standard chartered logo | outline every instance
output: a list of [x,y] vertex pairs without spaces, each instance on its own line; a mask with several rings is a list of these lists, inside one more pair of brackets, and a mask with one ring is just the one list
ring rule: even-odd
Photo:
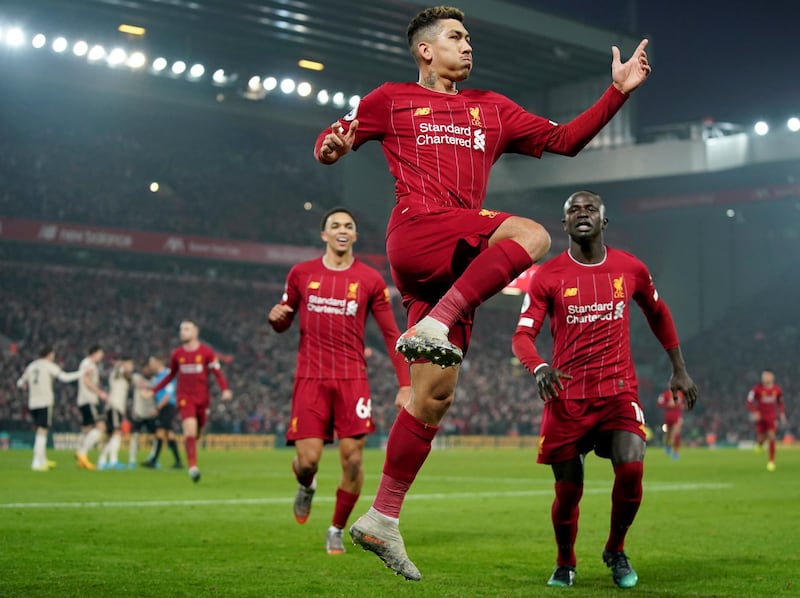
[[418,126],[419,133],[416,138],[417,145],[453,145],[468,148],[473,148],[478,151],[485,152],[485,133],[480,129],[473,130],[468,126],[459,126],[452,123],[445,125],[427,122],[420,122]]
[[358,309],[358,303],[353,300],[348,301],[344,299],[339,299],[331,297],[321,297],[313,294],[308,296],[307,306],[308,312],[322,313],[332,315],[337,315],[356,316]]
[[604,303],[597,302],[586,305],[568,305],[567,309],[566,324],[581,324],[592,323],[598,321],[610,321],[622,319],[625,314],[626,302],[623,300],[617,302],[611,301]]

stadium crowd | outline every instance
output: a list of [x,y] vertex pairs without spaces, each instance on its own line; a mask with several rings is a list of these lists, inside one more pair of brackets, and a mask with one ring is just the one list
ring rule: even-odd
[[[254,128],[253,122],[227,115],[209,119],[193,110],[164,104],[157,109],[105,102],[94,109],[86,106],[85,99],[65,95],[60,103],[41,107],[34,99],[30,105],[12,107],[18,118],[9,120],[0,139],[0,215],[12,218],[38,219],[261,242],[307,245],[316,245],[319,216],[342,199],[341,171],[317,167],[312,156],[313,132],[305,135],[297,129],[267,121]],[[359,250],[382,252],[384,231],[370,225],[367,218],[359,218],[362,235]],[[151,191],[151,183],[158,182],[157,192]]]
[[[258,281],[206,276],[40,264],[6,260],[0,262],[0,301],[5,306],[0,319],[0,334],[15,343],[3,348],[0,394],[0,428],[29,430],[25,395],[13,386],[17,377],[43,344],[54,342],[58,361],[68,370],[76,368],[86,349],[96,341],[106,348],[105,374],[113,360],[128,354],[141,364],[150,353],[166,356],[177,343],[177,325],[187,315],[201,323],[201,337],[219,353],[235,399],[229,404],[213,399],[210,431],[259,434],[268,433],[283,434],[287,426],[298,336],[296,326],[282,336],[273,332],[266,323],[266,309],[280,296],[285,270],[274,269],[270,279],[261,271]],[[744,403],[749,388],[756,383],[762,367],[773,367],[785,392],[790,426],[797,426],[792,416],[798,412],[797,382],[791,361],[799,330],[769,316],[780,312],[776,310],[759,310],[763,317],[748,330],[716,329],[685,345],[685,353],[703,393],[695,412],[687,415],[684,436],[687,442],[704,442],[707,434],[714,433],[719,441],[736,441],[753,436]],[[445,434],[531,435],[538,432],[542,406],[531,378],[513,359],[509,342],[518,317],[515,309],[487,308],[477,315],[472,351],[465,360],[457,399],[444,423]],[[370,323],[367,330],[368,360],[376,429],[385,434],[394,418],[393,398],[397,385],[377,327]],[[56,385],[55,431],[77,431],[80,419],[75,400],[75,384]],[[661,417],[654,400],[666,378],[665,363],[653,369],[663,374],[663,380],[642,380],[642,397],[652,428],[659,428]],[[640,364],[651,356],[647,350],[633,345]],[[544,355],[548,353],[547,334],[542,334]],[[404,322],[401,306],[396,306],[398,322]],[[743,305],[742,314],[751,311],[753,306]]]
[[[15,350],[2,358],[4,383],[0,395],[0,423],[20,430],[28,427],[24,394],[14,388],[15,379],[42,344],[54,342],[58,361],[68,370],[76,368],[86,348],[98,341],[106,350],[106,372],[114,359],[127,355],[141,363],[150,354],[168,355],[177,342],[177,324],[187,315],[200,323],[202,336],[222,357],[225,371],[235,395],[230,405],[215,400],[212,407],[211,431],[282,434],[287,425],[298,336],[296,329],[279,336],[266,326],[266,308],[281,296],[284,272],[276,272],[273,281],[246,282],[200,276],[134,272],[70,266],[45,266],[9,261],[0,263],[0,277],[4,280],[0,298],[6,308],[0,320],[0,333],[15,341]],[[478,321],[475,342],[482,344],[482,360],[467,360],[464,367],[464,386],[447,425],[450,433],[493,434],[515,433],[530,434],[537,428],[541,408],[529,379],[511,360],[507,342],[516,320],[515,312],[488,310]],[[394,418],[393,399],[397,384],[376,325],[368,325],[368,359],[376,427],[386,433]],[[74,385],[57,385],[57,403],[54,420],[54,430],[76,430],[79,422]],[[398,307],[397,319],[404,321]]]

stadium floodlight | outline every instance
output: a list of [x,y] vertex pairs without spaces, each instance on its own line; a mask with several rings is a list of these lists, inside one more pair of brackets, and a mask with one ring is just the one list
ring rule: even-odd
[[127,53],[121,48],[114,48],[109,54],[107,59],[109,66],[117,66],[123,64],[127,59]]
[[312,202],[307,201],[303,203],[304,210],[309,211],[313,208],[313,206]]
[[261,81],[260,77],[256,76],[252,76],[248,82],[248,89],[252,92],[258,91],[261,85]]
[[143,67],[146,63],[146,56],[141,52],[135,52],[130,55],[127,61],[127,66],[134,69],[138,69]]
[[54,52],[58,53],[62,53],[67,49],[68,45],[67,40],[63,37],[57,37],[52,44],[52,48]]
[[218,69],[213,73],[212,78],[213,82],[221,85],[225,83],[227,79],[224,69]]
[[317,102],[321,105],[327,105],[330,99],[328,91],[322,88],[317,94],[316,98]]
[[86,55],[88,51],[89,47],[86,41],[80,40],[74,44],[73,48],[73,52],[75,56],[82,57]]
[[154,181],[149,185],[149,190],[153,193],[155,193],[159,191],[160,186],[158,182]]
[[5,36],[5,40],[8,45],[13,47],[22,45],[25,41],[25,34],[21,29],[17,27],[13,27],[7,31]]
[[790,117],[787,122],[787,127],[790,131],[795,132],[800,131],[800,118],[796,117]]
[[288,78],[281,80],[280,87],[281,91],[285,94],[291,94],[295,89],[296,85],[293,79]]
[[174,75],[179,75],[183,74],[186,70],[187,66],[185,62],[179,60],[172,64],[171,70]]
[[143,27],[133,25],[125,24],[121,24],[117,27],[119,32],[134,36],[144,36],[146,33],[146,29]]
[[302,68],[317,71],[322,71],[324,68],[324,64],[320,62],[306,59],[302,59],[298,61],[298,66]]
[[265,91],[272,91],[277,87],[278,83],[277,79],[271,76],[264,79],[263,83],[263,87]]
[[764,121],[758,121],[754,126],[754,130],[756,134],[761,136],[766,135],[769,131],[769,125]]
[[355,109],[358,105],[360,101],[361,97],[358,95],[354,95],[352,96],[351,96],[348,103],[350,108]]
[[729,218],[733,218],[737,215],[736,214],[735,210],[731,209],[727,209],[726,212],[726,216]]
[[345,96],[343,92],[339,91],[334,94],[332,100],[333,104],[338,108],[343,108],[345,105]]
[[99,45],[95,45],[89,50],[88,55],[88,60],[92,61],[96,61],[102,59],[105,55],[105,49]]
[[312,87],[310,83],[304,81],[297,85],[297,91],[298,95],[302,97],[306,97],[310,95],[312,91]]
[[197,79],[201,78],[205,72],[205,67],[201,64],[197,63],[192,65],[189,71],[190,77]]
[[158,57],[152,62],[152,67],[155,72],[161,72],[166,68],[168,64],[167,60],[163,57]]
[[39,49],[46,45],[46,36],[41,33],[34,36],[31,43],[34,48]]

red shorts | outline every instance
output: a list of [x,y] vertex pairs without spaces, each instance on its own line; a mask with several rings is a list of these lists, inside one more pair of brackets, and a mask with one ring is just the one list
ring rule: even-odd
[[775,432],[777,429],[777,424],[776,419],[765,419],[762,417],[761,419],[755,422],[756,431],[758,435],[766,435],[770,432]]
[[[482,209],[441,208],[428,212],[423,206],[398,204],[392,212],[386,246],[393,279],[402,297],[403,303],[407,310],[409,328],[426,315],[474,259],[488,247],[489,238],[495,231],[512,214]],[[466,352],[471,334],[473,314],[469,314],[450,329],[450,341]]]
[[179,416],[182,421],[189,418],[195,418],[197,421],[198,429],[204,428],[208,420],[209,408],[209,402],[196,403],[188,399],[178,399],[178,410]]
[[322,438],[327,444],[333,441],[335,431],[337,437],[343,438],[359,437],[374,432],[371,414],[371,400],[367,379],[348,379],[344,380],[297,378],[294,386],[290,425],[286,434],[287,445],[293,445],[295,440],[309,438]]
[[546,403],[543,410],[537,463],[551,464],[571,460],[592,450],[600,457],[606,458],[610,457],[609,437],[603,432],[620,431],[629,431],[645,439],[645,424],[643,410],[635,394],[626,394],[608,398],[599,398],[579,400],[552,400]]
[[670,428],[682,421],[682,414],[670,415],[672,414],[665,414],[665,425]]

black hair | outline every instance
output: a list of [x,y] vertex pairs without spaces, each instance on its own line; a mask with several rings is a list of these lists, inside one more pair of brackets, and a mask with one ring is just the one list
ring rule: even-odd
[[464,15],[463,11],[457,8],[448,6],[434,6],[426,9],[418,13],[410,22],[407,29],[407,35],[409,50],[416,59],[416,45],[420,32],[434,27],[439,20],[454,19],[463,23]]
[[337,213],[344,213],[348,215],[352,220],[357,229],[357,223],[356,219],[352,213],[347,209],[343,207],[334,207],[327,211],[323,216],[321,220],[320,229],[322,231],[324,231],[326,226],[327,221],[330,216]]

